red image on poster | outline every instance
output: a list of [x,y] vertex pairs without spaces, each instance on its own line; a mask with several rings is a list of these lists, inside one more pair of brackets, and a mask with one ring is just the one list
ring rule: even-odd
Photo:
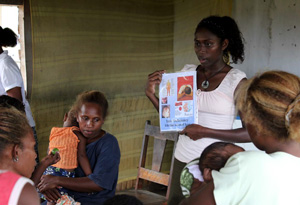
[[193,100],[193,76],[186,76],[184,77],[178,77],[177,80],[177,101],[180,101]]

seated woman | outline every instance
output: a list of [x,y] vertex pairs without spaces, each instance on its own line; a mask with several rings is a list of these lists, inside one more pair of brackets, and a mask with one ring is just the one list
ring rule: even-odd
[[8,204],[12,205],[17,204],[26,204],[39,205],[39,200],[38,195],[35,189],[33,182],[29,179],[33,171],[36,164],[35,158],[37,156],[34,149],[35,141],[32,129],[28,123],[25,114],[19,111],[13,107],[9,108],[5,107],[1,107],[0,112],[0,204]]
[[281,71],[268,71],[249,80],[239,89],[236,99],[237,107],[241,114],[241,118],[244,123],[255,146],[266,152],[251,151],[241,152],[234,155],[229,159],[224,168],[219,171],[212,171],[212,176],[213,180],[182,203],[191,205],[196,204],[254,204],[274,205],[291,204],[300,204],[298,187],[300,183],[300,134],[299,130],[300,126],[300,78],[292,74]]
[[42,176],[41,181],[38,186],[39,190],[49,198],[45,192],[51,190],[51,196],[56,195],[55,199],[57,200],[59,194],[56,188],[63,187],[68,190],[68,194],[77,201],[83,204],[102,204],[109,198],[114,197],[118,176],[118,171],[120,160],[120,151],[117,139],[112,135],[102,129],[102,126],[106,117],[108,108],[108,103],[105,97],[101,92],[95,91],[88,91],[80,94],[74,104],[72,109],[75,110],[80,131],[87,140],[86,145],[86,153],[92,169],[92,173],[86,176],[83,170],[80,166],[75,170],[75,178],[71,178],[47,175]]

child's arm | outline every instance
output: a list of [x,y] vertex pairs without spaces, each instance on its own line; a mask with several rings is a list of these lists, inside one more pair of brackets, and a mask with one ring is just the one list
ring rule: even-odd
[[47,155],[47,156],[43,158],[39,164],[38,164],[33,173],[31,177],[31,179],[34,183],[36,186],[40,181],[40,179],[47,167],[58,162],[60,160],[60,156],[58,152],[57,152],[54,154],[53,155],[52,152]]
[[78,151],[77,153],[78,161],[86,176],[87,176],[92,173],[91,167],[87,156],[86,153],[86,139],[82,134],[80,131],[75,130],[73,131],[76,136],[77,136],[80,141],[78,145]]

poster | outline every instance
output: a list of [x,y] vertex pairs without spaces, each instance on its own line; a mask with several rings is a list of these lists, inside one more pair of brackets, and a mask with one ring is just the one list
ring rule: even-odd
[[160,128],[161,132],[182,131],[188,124],[196,124],[198,120],[196,94],[197,89],[196,80],[196,71],[187,71],[189,72],[184,72],[165,74],[162,75],[162,80],[159,87],[159,108],[160,124]]

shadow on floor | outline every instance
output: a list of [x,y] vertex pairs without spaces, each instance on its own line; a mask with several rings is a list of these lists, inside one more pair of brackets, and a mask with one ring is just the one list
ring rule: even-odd
[[137,190],[133,189],[120,191],[116,192],[116,195],[123,194],[125,194],[137,197],[140,201],[142,201],[144,205],[166,205],[166,194],[167,188],[164,186],[158,184],[152,183],[146,187],[142,189]]

